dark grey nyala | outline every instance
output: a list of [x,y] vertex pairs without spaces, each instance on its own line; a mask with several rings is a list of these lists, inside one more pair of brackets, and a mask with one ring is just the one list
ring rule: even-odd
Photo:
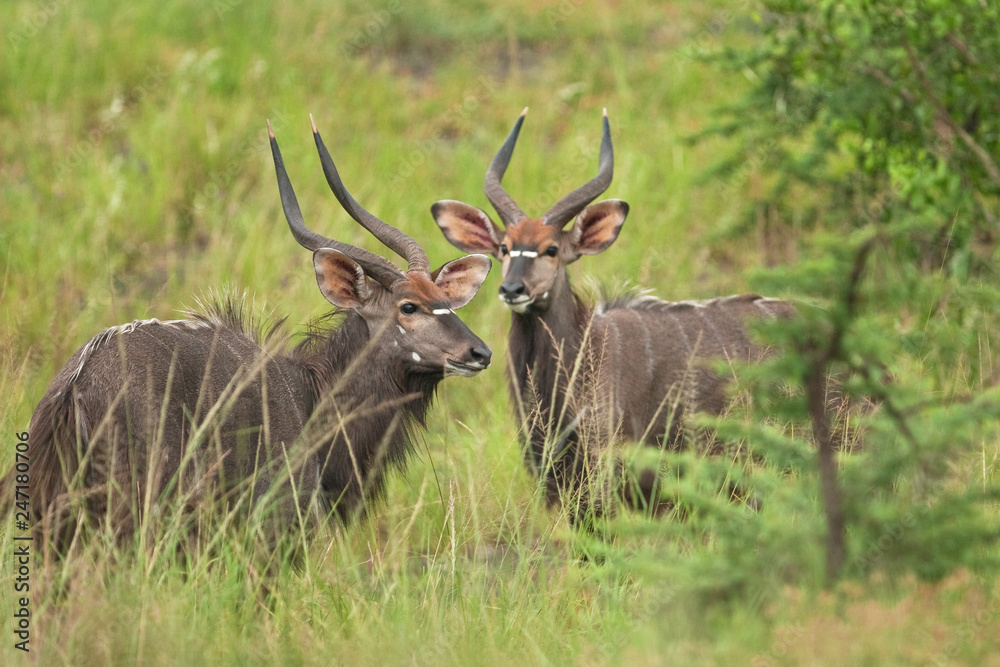
[[[503,279],[499,289],[500,300],[512,313],[507,362],[510,397],[521,422],[527,466],[544,480],[550,503],[572,494],[581,512],[600,512],[598,499],[587,493],[592,471],[613,442],[625,440],[662,446],[679,442],[685,415],[693,410],[719,414],[726,408],[725,379],[711,368],[716,360],[756,361],[768,351],[751,340],[745,323],[756,317],[788,317],[795,311],[788,302],[747,294],[701,301],[667,302],[639,293],[589,305],[571,290],[566,266],[583,256],[601,253],[615,241],[630,209],[624,201],[615,199],[589,204],[611,184],[613,169],[613,153],[608,118],[604,115],[598,175],[562,199],[540,218],[528,218],[500,184],[525,116],[523,112],[487,171],[484,190],[504,226],[496,225],[485,211],[461,202],[449,200],[436,202],[431,211],[448,240],[464,251],[493,254],[502,264]],[[655,502],[655,476],[644,475],[638,482],[641,503]]]
[[[405,272],[373,253],[315,234],[305,226],[273,133],[269,133],[283,209],[294,238],[311,252],[319,290],[338,309],[332,325],[316,327],[302,342],[288,350],[279,325],[264,328],[249,321],[244,308],[224,300],[184,319],[172,321],[145,320],[104,330],[73,355],[36,408],[30,424],[30,506],[38,529],[58,554],[67,551],[80,525],[103,526],[119,541],[130,539],[146,515],[169,505],[182,512],[213,502],[258,511],[266,498],[271,511],[265,524],[279,537],[306,516],[333,512],[344,520],[355,516],[382,490],[386,468],[403,463],[412,447],[413,429],[422,426],[438,383],[448,375],[473,376],[489,366],[492,351],[454,313],[474,296],[490,269],[489,257],[469,255],[431,271],[426,253],[414,240],[370,214],[349,195],[314,125],[314,137],[328,182],[347,213],[409,264]],[[10,474],[4,481],[6,495],[11,498],[13,483]]]

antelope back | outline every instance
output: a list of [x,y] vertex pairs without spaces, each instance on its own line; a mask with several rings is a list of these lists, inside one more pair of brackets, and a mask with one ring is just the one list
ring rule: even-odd
[[220,495],[225,490],[249,491],[251,501],[271,491],[278,495],[272,508],[289,518],[296,516],[289,485],[293,480],[307,506],[318,487],[317,467],[306,463],[305,453],[292,454],[292,447],[307,420],[311,397],[305,371],[288,359],[268,352],[269,342],[249,331],[233,306],[223,306],[200,317],[174,321],[145,320],[106,329],[77,351],[58,375],[32,416],[30,453],[35,463],[29,491],[41,518],[40,531],[55,535],[54,547],[61,553],[74,533],[69,508],[81,501],[86,514],[106,524],[119,540],[131,536],[141,513],[160,506],[168,489],[179,510]]
[[[54,535],[59,550],[74,536],[75,508],[107,523],[120,539],[131,535],[139,518],[170,496],[183,509],[207,497],[230,500],[234,491],[249,491],[251,504],[264,495],[274,495],[277,512],[269,525],[276,533],[308,514],[318,493],[336,502],[348,495],[354,504],[381,487],[384,447],[393,461],[401,462],[409,445],[409,422],[421,422],[437,382],[447,375],[474,375],[489,366],[491,351],[453,312],[471,300],[489,271],[490,259],[479,254],[460,258],[431,271],[424,251],[414,240],[364,210],[347,191],[313,124],[314,137],[327,180],[344,209],[389,248],[408,261],[406,272],[376,254],[320,235],[306,228],[272,131],[268,127],[283,210],[295,240],[313,252],[313,266],[320,293],[345,314],[341,328],[317,332],[293,350],[285,351],[279,336],[256,335],[240,308],[224,304],[189,319],[165,322],[150,319],[107,329],[82,347],[64,367],[32,415],[30,453],[34,461],[30,492],[42,520],[40,529]],[[353,418],[346,409],[382,410],[378,419]],[[316,424],[332,430],[302,435]]]
[[644,295],[614,300],[600,304],[592,314],[587,348],[588,362],[584,367],[597,368],[599,377],[589,384],[600,388],[600,394],[591,401],[609,411],[612,417],[606,421],[617,425],[629,440],[662,443],[677,441],[685,415],[695,410],[716,414],[724,412],[729,400],[725,388],[732,373],[718,371],[720,365],[758,362],[772,351],[753,342],[747,328],[748,320],[763,317],[789,317],[793,311],[787,302],[751,294],[744,294],[698,301],[668,302]]

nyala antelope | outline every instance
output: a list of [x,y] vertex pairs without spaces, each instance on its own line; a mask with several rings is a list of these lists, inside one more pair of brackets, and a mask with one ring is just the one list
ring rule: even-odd
[[[601,512],[602,499],[587,491],[596,462],[614,443],[625,440],[663,447],[681,443],[685,415],[697,410],[719,415],[726,407],[725,378],[712,369],[715,360],[757,360],[767,351],[751,341],[745,324],[749,317],[787,317],[793,310],[786,302],[748,294],[701,301],[670,302],[635,294],[589,305],[572,290],[566,267],[582,256],[601,253],[616,240],[630,208],[624,201],[612,199],[590,204],[611,184],[614,154],[605,110],[598,175],[554,204],[542,217],[528,218],[501,184],[526,113],[525,109],[487,170],[484,192],[499,216],[502,227],[480,208],[449,199],[433,204],[431,213],[448,240],[463,251],[492,254],[503,264],[499,299],[512,312],[507,365],[510,398],[520,419],[527,467],[543,479],[549,503],[572,496],[580,511]],[[656,476],[648,471],[623,490],[633,503],[656,503]]]
[[[405,463],[416,427],[422,427],[438,383],[446,376],[474,376],[489,366],[492,351],[453,312],[470,301],[488,274],[491,259],[481,255],[464,256],[431,271],[426,253],[412,238],[366,211],[346,189],[314,123],[313,131],[322,169],[337,199],[350,216],[408,263],[406,272],[374,253],[320,235],[306,227],[272,130],[267,124],[282,207],[294,239],[311,252],[319,291],[339,312],[340,326],[319,323],[297,346],[283,350],[278,325],[258,331],[233,301],[215,304],[182,320],[144,320],[106,329],[80,348],[63,368],[35,410],[30,423],[30,508],[47,545],[61,555],[70,545],[79,524],[103,525],[118,542],[130,538],[148,513],[158,514],[169,503],[184,510],[207,500],[259,510],[265,498],[270,505],[268,542],[317,511],[346,520],[356,516],[382,490],[387,468]],[[16,479],[13,470],[4,481],[8,502],[13,499]]]

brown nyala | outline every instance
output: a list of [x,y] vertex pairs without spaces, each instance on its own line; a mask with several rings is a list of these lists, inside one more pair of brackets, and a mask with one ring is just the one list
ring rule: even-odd
[[[790,316],[794,309],[786,302],[749,294],[698,301],[667,302],[635,291],[591,306],[572,290],[566,267],[584,255],[594,255],[607,249],[617,238],[630,208],[624,201],[612,199],[591,204],[610,184],[613,172],[613,152],[608,119],[605,111],[598,173],[593,179],[564,197],[539,218],[528,218],[501,185],[526,112],[526,108],[488,168],[484,189],[503,226],[480,209],[457,201],[439,201],[432,206],[432,214],[449,241],[465,252],[489,253],[502,262],[501,302],[512,312],[507,365],[510,397],[520,420],[527,466],[543,480],[549,503],[572,498],[579,511],[600,513],[602,500],[586,488],[593,483],[597,461],[612,450],[612,442],[633,441],[661,447],[679,445],[684,437],[684,416],[695,410],[719,415],[727,407],[726,379],[714,370],[719,360],[756,361],[767,351],[752,341],[745,324],[749,318]],[[656,476],[647,472],[621,490],[633,504],[656,503]]]
[[[180,510],[180,515],[219,501],[230,511],[268,512],[266,542],[287,533],[305,517],[332,516],[345,520],[355,517],[382,491],[387,468],[402,465],[412,448],[415,428],[422,427],[438,383],[447,375],[474,376],[489,366],[492,351],[453,312],[470,301],[488,274],[491,259],[481,255],[465,256],[431,271],[426,253],[413,239],[367,212],[347,191],[314,125],[314,138],[328,183],[344,209],[384,245],[407,260],[406,272],[376,254],[317,234],[306,227],[273,133],[268,129],[282,206],[294,239],[311,252],[319,291],[336,307],[336,316],[314,325],[303,341],[285,349],[279,326],[257,328],[233,302],[220,302],[182,320],[142,320],[103,330],[73,355],[35,409],[30,426],[30,508],[48,547],[64,554],[81,525],[103,527],[117,543],[130,539],[148,515]],[[10,474],[4,481],[9,498],[14,484]]]

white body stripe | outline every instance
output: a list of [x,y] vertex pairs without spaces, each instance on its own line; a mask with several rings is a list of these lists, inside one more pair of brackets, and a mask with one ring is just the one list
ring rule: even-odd
[[144,320],[137,320],[108,328],[98,334],[83,347],[78,365],[71,374],[70,383],[75,382],[79,377],[86,363],[97,348],[107,343],[116,334],[131,334],[141,327],[148,325],[157,325],[175,327],[183,327],[193,330],[204,328],[209,328],[213,325],[200,319],[159,321],[156,317]]

